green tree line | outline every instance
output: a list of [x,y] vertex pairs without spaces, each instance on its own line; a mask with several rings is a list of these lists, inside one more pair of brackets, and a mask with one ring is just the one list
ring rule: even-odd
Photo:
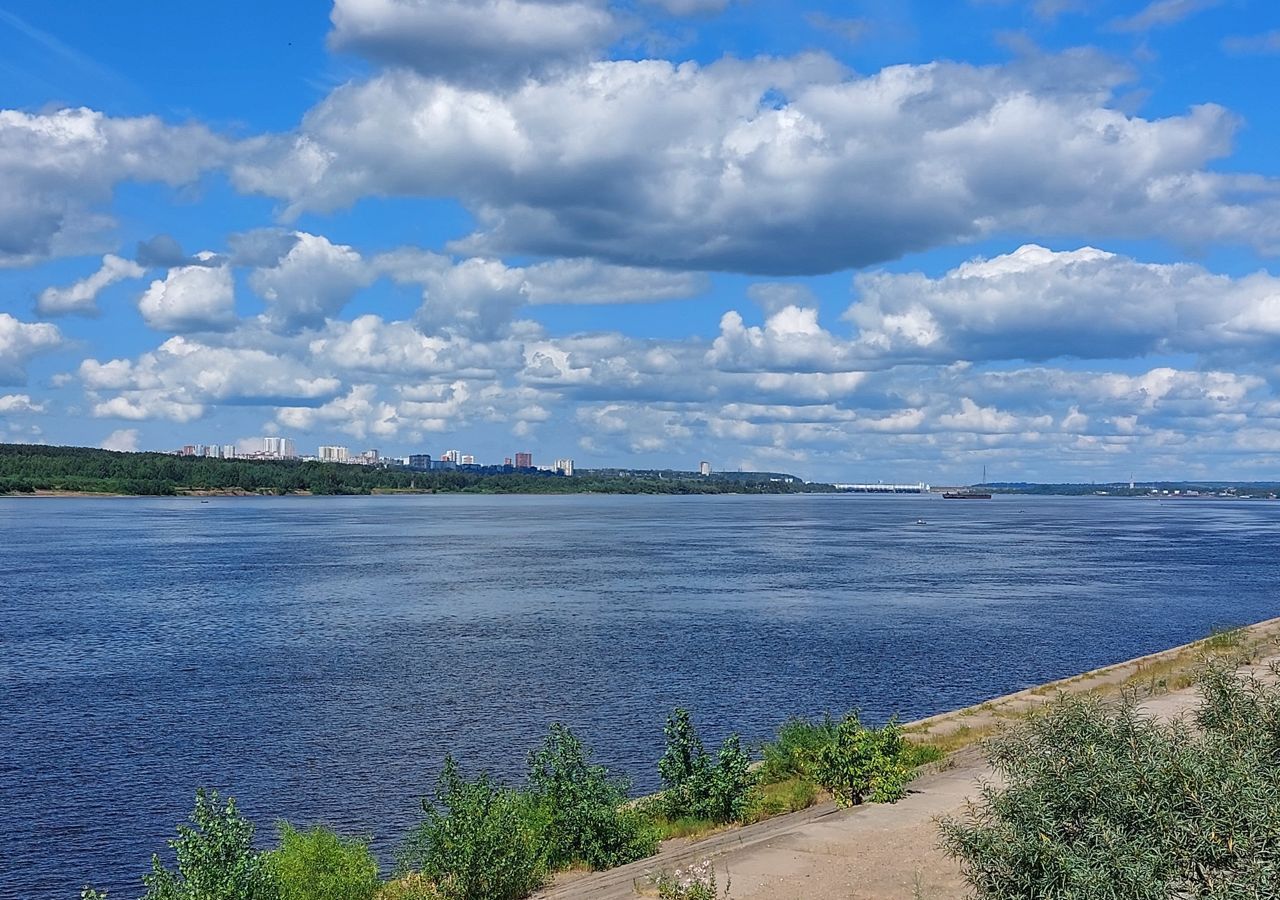
[[291,460],[217,459],[154,453],[125,453],[87,448],[0,444],[0,494],[57,491],[162,496],[197,491],[219,491],[267,494],[368,494],[377,491],[396,491],[541,494],[545,493],[698,494],[731,493],[791,493],[827,489],[825,485],[809,485],[798,481],[730,480],[580,474],[569,478],[550,473],[513,472],[500,474],[451,470],[423,472],[394,467],[379,467]]

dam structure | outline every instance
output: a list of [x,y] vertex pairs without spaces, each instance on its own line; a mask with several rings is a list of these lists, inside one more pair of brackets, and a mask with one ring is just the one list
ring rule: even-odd
[[914,484],[870,483],[863,484],[837,483],[832,486],[840,492],[858,493],[921,494],[930,492],[930,485],[922,482]]

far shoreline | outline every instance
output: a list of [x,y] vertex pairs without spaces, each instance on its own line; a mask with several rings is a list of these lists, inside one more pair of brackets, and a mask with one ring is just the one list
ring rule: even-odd
[[[70,490],[0,491],[0,499],[203,499],[260,499],[459,496],[506,496],[519,497],[542,496],[659,496],[682,497],[749,496],[847,496],[872,501],[894,498],[942,499],[943,488],[923,493],[887,493],[840,491],[820,491],[765,493],[749,491],[721,491],[701,493],[673,493],[638,491],[499,491],[376,489],[369,492],[319,493],[304,490],[280,493],[233,490],[180,489],[172,494],[140,494]],[[1236,503],[1243,501],[1276,501],[1280,497],[1203,495],[1123,494],[1024,492],[996,492],[992,499],[1019,500],[1045,498],[1103,501],[1169,501],[1181,504],[1213,502]]]

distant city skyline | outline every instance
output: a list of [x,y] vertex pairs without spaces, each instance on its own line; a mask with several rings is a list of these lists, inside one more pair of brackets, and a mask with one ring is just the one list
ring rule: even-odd
[[[533,453],[519,450],[512,456],[503,457],[501,462],[484,459],[457,449],[446,449],[435,455],[422,449],[404,455],[390,454],[373,447],[361,449],[342,444],[321,444],[316,447],[315,453],[308,453],[305,448],[299,449],[297,441],[287,436],[272,435],[239,440],[233,444],[211,443],[187,443],[178,448],[153,451],[220,459],[299,459],[333,463],[374,465],[391,462],[424,469],[439,468],[441,462],[453,467],[509,467],[515,469],[540,469],[572,476],[577,467],[574,458],[560,455],[551,463],[535,464]],[[700,465],[705,469],[709,464],[704,462]]]

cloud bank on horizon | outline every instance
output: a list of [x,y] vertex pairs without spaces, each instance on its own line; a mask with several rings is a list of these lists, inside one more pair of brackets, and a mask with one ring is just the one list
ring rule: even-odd
[[983,465],[998,480],[1106,480],[1171,477],[1280,479],[1280,177],[1275,152],[1280,116],[1266,89],[1280,74],[1274,12],[1268,3],[972,0],[945,13],[868,3],[688,0],[336,0],[328,11],[301,0],[269,8],[233,0],[195,27],[192,11],[163,10],[153,22],[118,22],[107,8],[59,17],[56,4],[0,0],[0,49],[13,70],[0,102],[0,439],[155,449],[286,433],[302,447],[339,442],[400,455],[459,447],[489,462],[522,450],[590,465],[761,467],[838,480],[971,480]]

